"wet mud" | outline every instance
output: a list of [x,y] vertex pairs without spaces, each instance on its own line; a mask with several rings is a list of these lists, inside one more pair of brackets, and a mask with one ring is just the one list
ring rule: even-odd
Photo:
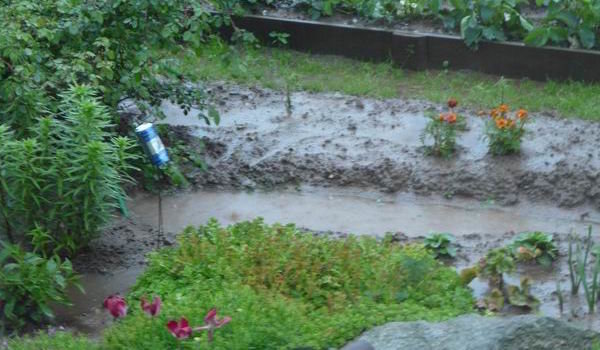
[[457,109],[467,119],[468,130],[458,135],[458,152],[454,158],[442,159],[425,155],[420,135],[428,120],[427,111],[439,112],[444,107],[421,101],[397,99],[381,100],[352,97],[343,95],[301,92],[292,94],[293,112],[289,117],[286,113],[284,94],[264,89],[216,85],[210,91],[220,103],[221,126],[207,126],[193,116],[184,116],[179,108],[168,103],[163,106],[168,117],[164,122],[170,124],[181,139],[204,142],[206,148],[197,151],[205,157],[208,168],[206,172],[190,167],[185,173],[200,187],[245,189],[286,187],[303,184],[325,187],[358,187],[393,193],[402,192],[423,195],[440,195],[451,198],[456,196],[513,205],[524,200],[562,207],[572,207],[590,204],[600,209],[600,123],[558,118],[543,114],[533,114],[519,154],[497,158],[488,154],[483,132],[486,117],[479,117],[477,111]]
[[[221,126],[207,126],[193,116],[186,116],[175,106],[165,102],[163,106],[172,133],[188,147],[187,152],[195,152],[206,160],[206,172],[184,162],[183,171],[195,186],[196,191],[177,193],[163,199],[165,236],[157,237],[157,197],[144,192],[132,193],[129,203],[131,218],[118,218],[73,264],[82,275],[86,295],[73,291],[74,308],[59,308],[56,324],[95,336],[112,322],[100,306],[104,296],[115,293],[125,294],[145,265],[147,253],[159,247],[175,244],[175,237],[185,226],[204,224],[211,216],[226,224],[262,216],[268,222],[292,223],[314,234],[326,234],[341,238],[351,233],[381,236],[390,231],[402,242],[421,240],[429,231],[449,232],[459,237],[459,258],[450,263],[460,269],[473,264],[490,249],[507,243],[519,232],[537,230],[556,233],[562,256],[549,271],[529,264],[520,266],[517,275],[506,277],[510,283],[516,283],[522,274],[533,278],[533,294],[543,302],[539,313],[585,323],[598,330],[598,318],[586,315],[582,295],[571,302],[566,262],[566,235],[573,230],[583,233],[590,224],[597,233],[600,229],[600,160],[600,124],[576,120],[565,120],[542,114],[533,115],[521,154],[507,157],[493,157],[488,154],[485,140],[481,138],[484,121],[475,111],[458,109],[467,119],[469,129],[458,137],[459,150],[456,157],[446,160],[425,156],[419,136],[427,121],[426,110],[439,111],[443,107],[420,101],[395,99],[387,100],[366,99],[335,94],[292,93],[293,114],[286,115],[284,94],[264,89],[212,85],[210,93],[220,104]],[[563,315],[558,314],[556,280],[562,281],[567,306]],[[488,292],[486,281],[476,279],[470,284],[478,298]]]

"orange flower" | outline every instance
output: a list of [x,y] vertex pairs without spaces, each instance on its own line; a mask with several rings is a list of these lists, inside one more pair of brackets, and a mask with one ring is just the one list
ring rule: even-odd
[[497,109],[492,109],[490,113],[490,116],[494,119],[496,119],[499,115],[499,110]]
[[508,121],[506,119],[502,118],[498,118],[495,123],[497,128],[502,129],[506,127],[508,123]]
[[442,112],[439,116],[439,121],[444,121],[445,119],[445,114],[443,113]]
[[500,112],[504,114],[508,112],[509,110],[509,106],[505,104],[501,104],[498,109],[499,109]]
[[528,114],[527,110],[523,109],[519,109],[517,113],[517,117],[521,120],[527,118]]
[[456,99],[452,98],[450,98],[447,103],[449,108],[453,108],[457,106],[458,103]]
[[457,117],[456,113],[450,113],[446,115],[446,122],[450,123],[451,124],[456,122],[457,121]]

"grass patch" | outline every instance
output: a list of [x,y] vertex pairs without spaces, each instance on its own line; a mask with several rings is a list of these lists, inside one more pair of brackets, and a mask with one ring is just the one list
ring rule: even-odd
[[553,112],[564,117],[574,117],[591,120],[599,120],[597,97],[600,93],[600,84],[588,84],[580,82],[563,82],[549,81],[544,83],[527,80],[505,79],[484,74],[447,71],[431,71],[417,72],[400,69],[389,63],[369,63],[333,56],[312,55],[295,51],[275,48],[266,48],[239,50],[231,50],[229,46],[218,40],[206,44],[197,56],[189,52],[183,55],[183,69],[197,78],[212,80],[224,80],[247,85],[257,85],[278,90],[284,90],[291,75],[295,76],[293,89],[298,90],[305,90],[317,92],[336,91],[347,94],[381,98],[403,97],[424,99],[439,103],[445,102],[450,96],[460,99],[461,105],[476,109],[486,110],[500,103],[503,95],[505,102],[516,108],[524,108],[534,112]]
[[[7,349],[12,350],[100,350],[98,344],[84,337],[78,337],[66,332],[57,332],[56,334],[52,335],[41,333],[33,337],[24,337],[19,339],[9,340]],[[2,345],[0,345],[0,349],[2,349]]]
[[[462,286],[455,271],[439,263],[420,245],[402,246],[388,242],[379,243],[373,238],[365,237],[337,240],[300,233],[294,226],[266,225],[260,219],[223,228],[213,221],[202,227],[185,229],[177,248],[163,250],[153,255],[148,269],[139,279],[128,298],[129,305],[137,305],[136,300],[143,295],[160,295],[163,300],[163,312],[155,319],[150,319],[133,306],[131,315],[105,333],[103,347],[107,349],[175,349],[178,343],[164,328],[167,320],[186,316],[193,325],[201,324],[206,311],[213,306],[218,308],[220,314],[233,316],[233,321],[224,328],[217,330],[212,348],[225,349],[291,349],[302,347],[321,349],[340,346],[369,328],[392,320],[442,320],[472,311],[473,300],[469,289]],[[183,348],[209,349],[205,334],[196,334],[197,338],[182,342]]]

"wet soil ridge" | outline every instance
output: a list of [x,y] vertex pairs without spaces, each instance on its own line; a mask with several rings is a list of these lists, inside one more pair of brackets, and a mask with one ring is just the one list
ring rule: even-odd
[[188,173],[198,185],[232,188],[270,188],[278,186],[305,184],[321,186],[345,186],[364,187],[389,192],[405,192],[426,195],[434,194],[466,197],[512,205],[522,199],[545,202],[566,207],[590,204],[600,208],[600,147],[600,124],[577,120],[563,120],[544,114],[534,114],[523,143],[521,154],[501,157],[488,155],[486,140],[482,137],[486,117],[477,116],[477,112],[458,109],[459,113],[466,116],[469,129],[458,136],[458,153],[448,160],[424,155],[420,135],[428,120],[425,115],[428,108],[440,112],[444,107],[421,101],[396,99],[380,100],[359,98],[342,95],[301,92],[292,94],[293,112],[291,116],[286,115],[284,94],[265,89],[228,86],[214,86],[210,89],[221,105],[222,123],[217,127],[207,127],[195,118],[183,115],[176,106],[165,103],[166,122],[172,125],[187,125],[189,128],[174,128],[191,144],[203,139],[208,172],[188,168]]

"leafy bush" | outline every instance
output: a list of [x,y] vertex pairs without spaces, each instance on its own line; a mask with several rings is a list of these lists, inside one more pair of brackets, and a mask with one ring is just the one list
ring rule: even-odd
[[553,241],[553,235],[537,231],[535,232],[520,233],[510,245],[512,252],[516,259],[521,261],[534,260],[538,263],[545,266],[551,265],[553,260],[557,259],[558,250]]
[[547,13],[541,24],[530,32],[525,39],[525,43],[535,46],[543,46],[550,42],[551,43],[557,45],[567,46],[590,49],[598,46],[599,40],[598,32],[600,27],[600,1],[596,0],[587,1],[573,0],[552,1],[548,0],[536,0],[537,6],[547,6]]
[[[105,346],[110,349],[176,348],[178,341],[164,328],[168,319],[179,319],[183,314],[193,324],[200,324],[207,308],[216,307],[224,314],[232,316],[233,320],[215,336],[212,347],[226,349],[288,349],[304,346],[319,348],[338,347],[370,327],[392,320],[439,320],[469,312],[473,303],[470,291],[462,285],[455,271],[440,264],[420,245],[401,246],[388,242],[378,243],[374,238],[360,237],[337,240],[300,233],[294,226],[266,225],[260,219],[223,228],[214,220],[198,228],[187,228],[180,237],[178,248],[163,250],[152,255],[148,269],[139,279],[128,298],[130,302],[145,295],[159,295],[163,302],[162,313],[151,319],[137,309],[105,333]],[[183,341],[182,348],[208,349],[205,339]]]
[[[162,115],[158,107],[163,99],[170,99],[177,102],[188,112],[193,104],[204,110],[206,106],[203,91],[199,89],[189,90],[181,82],[182,76],[173,62],[172,53],[181,52],[183,42],[192,47],[202,41],[205,33],[211,26],[210,17],[197,0],[146,1],[142,0],[123,1],[119,0],[93,1],[18,0],[14,1],[2,1],[0,12],[0,56],[0,122],[9,123],[19,136],[28,134],[29,128],[35,124],[38,117],[50,115],[58,110],[56,103],[58,94],[73,84],[89,84],[97,88],[101,94],[102,102],[114,110],[120,101],[129,98],[137,102],[143,112],[156,116]],[[157,53],[157,49],[169,56],[162,56]]]
[[424,241],[424,245],[427,249],[433,253],[435,257],[447,257],[454,258],[456,255],[456,247],[454,246],[455,238],[453,235],[446,233],[434,233],[427,236]]
[[496,155],[505,155],[519,152],[522,138],[525,134],[525,126],[528,121],[528,112],[523,109],[518,110],[512,118],[509,115],[509,107],[503,103],[497,108],[491,110],[491,116],[486,125],[486,137],[488,141],[488,147],[491,154]]
[[39,322],[46,318],[54,317],[49,303],[56,303],[69,304],[66,293],[66,289],[71,283],[77,285],[77,277],[74,273],[69,259],[62,260],[55,256],[48,259],[34,253],[26,252],[17,245],[2,243],[2,249],[0,253],[0,286],[0,320],[3,325],[0,330],[6,326],[10,330],[21,328],[27,321]]
[[520,39],[526,34],[533,29],[533,25],[524,17],[520,14],[519,5],[528,2],[527,0],[473,0],[468,7],[472,12],[462,18],[460,22],[460,28],[462,36],[468,46],[476,46],[482,40],[495,40],[504,41],[508,39]]
[[129,179],[127,173],[130,169],[129,162],[132,158],[133,141],[125,137],[110,138],[108,132],[110,117],[107,110],[94,95],[89,87],[77,86],[60,95],[59,111],[52,117],[40,118],[28,131],[32,137],[20,139],[5,125],[0,125],[0,219],[0,233],[6,234],[13,243],[21,242],[26,244],[25,235],[29,234],[32,247],[41,254],[66,253],[72,254],[87,244],[110,218],[112,212],[126,196],[119,185]]

